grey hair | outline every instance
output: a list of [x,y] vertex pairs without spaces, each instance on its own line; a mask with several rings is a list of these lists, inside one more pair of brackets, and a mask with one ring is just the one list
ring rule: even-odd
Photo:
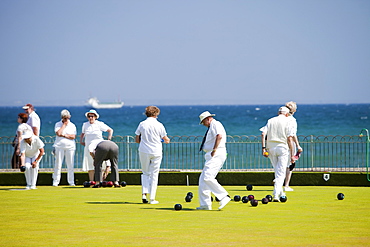
[[295,113],[297,109],[297,107],[296,102],[291,101],[286,103],[285,102],[285,106],[288,108],[290,112],[289,112],[291,115]]
[[65,109],[61,111],[61,118],[67,117],[71,117],[71,115],[69,111]]

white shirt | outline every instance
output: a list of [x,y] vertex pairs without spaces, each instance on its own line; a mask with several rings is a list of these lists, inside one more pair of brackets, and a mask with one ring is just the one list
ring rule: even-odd
[[289,136],[294,136],[294,131],[291,123],[292,123],[291,119],[283,115],[279,115],[270,119],[269,119],[266,125],[259,130],[267,134],[267,139],[266,148],[270,148],[276,146],[283,146],[288,147],[288,145],[287,140]]
[[152,117],[148,117],[147,119],[141,122],[140,123],[136,131],[135,132],[136,135],[141,135],[141,140],[139,146],[139,151],[145,153],[156,155],[162,155],[162,138],[166,136],[167,136],[167,134],[165,128],[162,123],[160,123],[157,119],[157,118]]
[[288,117],[293,133],[293,135],[297,135],[297,122],[295,118],[291,115],[289,116]]
[[41,122],[39,117],[37,113],[34,111],[33,111],[29,114],[27,124],[31,126],[32,127],[36,127],[38,128],[38,132],[37,135],[41,134],[40,133],[41,126]]
[[30,158],[34,157],[39,154],[39,149],[43,148],[44,147],[44,143],[42,142],[38,136],[32,135],[32,138],[31,145],[30,145],[24,140],[21,141],[20,145],[20,149],[21,153],[25,153],[25,156]]
[[101,139],[103,140],[102,132],[106,132],[106,131],[111,128],[103,122],[96,120],[95,120],[94,124],[90,124],[90,122],[87,122],[83,123],[82,129],[82,133],[84,133],[84,135],[86,146],[88,146],[91,142],[93,140],[97,139]]
[[203,148],[204,152],[208,152],[213,150],[217,135],[221,135],[223,137],[222,138],[217,148],[225,148],[226,146],[226,141],[227,137],[226,132],[221,122],[220,122],[215,119],[213,119],[210,124],[210,125],[206,138]]
[[[72,150],[75,150],[76,145],[74,140],[63,137],[57,136],[56,137],[53,147],[60,148],[64,148]],[[76,135],[77,133],[76,125],[71,122],[69,122],[65,128],[62,133],[64,135],[71,135],[69,134]],[[56,133],[63,125],[63,124],[62,120],[55,124],[54,132]]]

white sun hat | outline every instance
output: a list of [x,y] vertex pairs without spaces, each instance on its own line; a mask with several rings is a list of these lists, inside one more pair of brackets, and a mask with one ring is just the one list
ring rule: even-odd
[[208,111],[204,111],[206,112],[201,113],[199,117],[200,119],[200,123],[198,124],[202,124],[202,121],[206,118],[211,116],[215,116],[215,114],[212,114]]
[[99,118],[99,115],[96,110],[92,109],[91,110],[85,113],[86,119],[89,113],[90,114],[95,114],[97,119]]

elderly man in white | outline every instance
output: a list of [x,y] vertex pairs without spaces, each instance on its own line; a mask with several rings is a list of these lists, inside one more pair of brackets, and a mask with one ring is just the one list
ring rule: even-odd
[[294,162],[293,145],[293,141],[294,131],[289,118],[289,109],[284,106],[279,108],[278,116],[269,119],[266,125],[259,130],[262,131],[261,139],[262,141],[262,153],[264,157],[269,157],[275,172],[275,180],[273,196],[275,202],[279,202],[281,196],[286,196],[282,189],[285,178],[286,172],[286,165],[289,159],[289,152],[291,155],[291,162]]
[[26,189],[36,189],[37,177],[38,177],[39,163],[41,159],[44,154],[44,144],[39,137],[34,135],[31,131],[27,131],[26,133],[22,135],[22,140],[20,144],[20,150],[21,154],[20,158],[21,162],[21,167],[25,167],[25,176],[27,184]]
[[27,124],[30,125],[33,131],[34,135],[39,136],[40,134],[41,123],[40,118],[36,112],[35,113],[34,106],[31,104],[26,104],[23,108],[28,115],[28,119]]
[[199,178],[199,187],[198,187],[200,207],[195,208],[198,210],[212,210],[211,191],[220,201],[219,210],[226,206],[231,200],[226,190],[220,185],[216,179],[218,173],[222,167],[227,157],[226,144],[226,140],[227,136],[223,124],[212,117],[216,115],[205,111],[199,116],[200,120],[200,124],[202,124],[208,128],[200,148],[200,151],[204,151],[205,162],[203,170]]

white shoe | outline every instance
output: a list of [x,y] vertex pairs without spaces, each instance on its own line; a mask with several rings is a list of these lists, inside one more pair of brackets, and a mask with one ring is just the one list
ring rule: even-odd
[[69,184],[69,186],[75,186],[75,184]]
[[220,205],[218,209],[220,210],[226,206],[231,200],[231,198],[227,196],[226,196],[220,201],[219,205]]
[[31,188],[31,186],[27,186],[26,185],[25,190],[30,190]]
[[280,202],[279,198],[275,198],[274,197],[273,202]]
[[160,202],[155,200],[150,200],[150,204],[158,204]]
[[284,187],[284,191],[293,191],[295,190],[289,187]]
[[34,189],[33,190],[38,188],[35,187],[37,186],[31,186],[30,189]]
[[212,207],[210,206],[205,205],[203,206],[197,207],[196,210],[212,210]]

